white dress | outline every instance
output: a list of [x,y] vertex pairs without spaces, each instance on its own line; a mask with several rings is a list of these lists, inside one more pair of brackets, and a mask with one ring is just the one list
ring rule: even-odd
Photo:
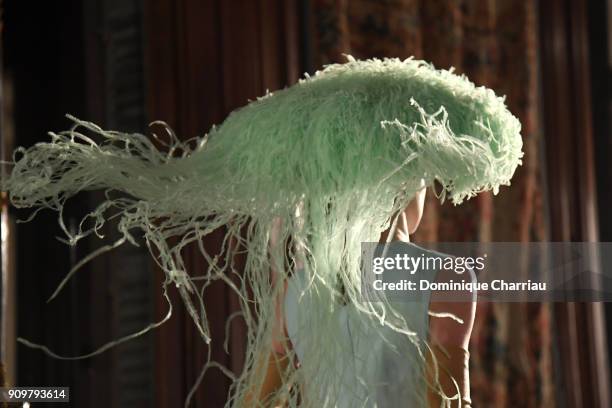
[[[333,301],[327,290],[318,291],[315,283],[309,281],[306,271],[300,270],[289,281],[284,305],[287,331],[299,362],[305,362],[313,353],[326,358],[317,358],[316,374],[308,376],[312,383],[304,386],[317,388],[315,394],[319,400],[308,404],[313,406],[347,408],[368,407],[388,408],[425,406],[426,386],[423,379],[423,360],[419,355],[418,349],[406,335],[384,326],[378,320],[369,318],[353,304],[330,306]],[[427,340],[429,321],[428,315],[430,292],[423,291],[415,293],[402,293],[395,296],[390,304],[400,317],[404,318],[411,330],[417,333],[421,345]],[[411,256],[437,256],[441,255],[412,244],[402,243],[401,253],[407,253]],[[313,313],[330,313],[331,308],[332,317],[326,327],[315,327],[310,322]],[[417,271],[414,276],[431,281],[435,281],[436,271]],[[394,256],[393,246],[387,256]]]

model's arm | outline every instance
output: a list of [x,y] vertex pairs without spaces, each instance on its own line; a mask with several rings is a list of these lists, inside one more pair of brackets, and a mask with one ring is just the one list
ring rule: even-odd
[[262,382],[254,381],[255,385],[247,394],[242,405],[245,408],[258,407],[275,407],[281,405],[283,401],[273,396],[280,388],[283,382],[283,374],[287,369],[289,365],[289,358],[285,352],[279,352],[272,347],[270,349],[259,354],[259,359],[252,373],[255,379],[263,378]]
[[[282,285],[282,290],[276,291],[277,295],[275,302],[275,318],[273,324],[270,345],[264,349],[258,352],[258,359],[252,372],[253,377],[252,388],[247,394],[242,404],[243,408],[260,407],[274,407],[284,403],[273,396],[279,390],[283,383],[283,377],[289,367],[290,358],[287,352],[288,348],[286,328],[284,322],[283,303],[287,286],[287,281],[279,281],[274,265],[271,269],[273,285]],[[278,247],[278,233],[280,226],[280,220],[274,220],[270,241],[270,247],[271,251]],[[262,378],[262,382],[257,381]]]
[[[468,346],[474,321],[476,304],[476,293],[466,292],[453,292],[452,303],[445,297],[444,292],[433,292],[430,301],[429,340],[430,352],[426,351],[427,361],[427,378],[430,385],[437,386],[444,395],[451,397],[460,392],[462,403],[453,402],[452,406],[470,407],[469,375],[468,366],[469,359]],[[409,235],[414,233],[420,222],[423,212],[425,189],[419,191],[403,212],[399,214],[394,231],[386,230],[381,237],[381,242],[389,241],[388,233],[394,234],[390,240],[409,242]],[[430,387],[428,391],[428,405],[432,408],[438,408],[442,406],[442,399],[439,392]],[[436,277],[437,282],[445,282],[458,279],[454,271],[441,270]],[[475,274],[470,270],[469,277],[472,282],[476,282]]]
[[[430,299],[429,342],[430,350],[426,351],[427,361],[427,379],[430,385],[428,392],[428,407],[437,408],[448,405],[442,403],[441,393],[451,398],[460,394],[461,402],[453,401],[452,407],[470,407],[469,370],[469,360],[468,345],[475,317],[476,301],[476,293],[467,291],[463,292],[453,292],[452,303],[445,297],[444,292],[437,292],[433,291]],[[409,236],[415,232],[422,218],[425,198],[425,182],[421,181],[422,189],[418,191],[413,199],[404,210],[398,216],[394,231],[388,230],[381,235],[381,242],[387,242],[393,240],[409,242]],[[456,272],[443,270],[437,274],[436,282],[447,282],[457,279]],[[473,271],[469,269],[469,280],[475,283],[476,277]],[[390,238],[387,234],[393,234]]]
[[[431,353],[428,353],[428,379],[431,384],[436,384],[436,371],[438,374],[439,385],[446,396],[456,395],[459,390],[461,397],[461,405],[453,401],[452,406],[469,407],[471,403],[469,377],[469,358],[468,345],[474,322],[476,307],[476,293],[465,291],[463,292],[453,292],[452,302],[445,298],[448,294],[444,295],[433,291],[430,303],[430,321],[429,325]],[[429,407],[440,407],[442,398],[435,390],[430,389],[428,393]],[[453,271],[440,271],[437,277],[437,282],[443,282],[458,278]],[[476,278],[473,271],[469,271],[470,281],[475,282]],[[447,317],[450,313],[453,317]]]

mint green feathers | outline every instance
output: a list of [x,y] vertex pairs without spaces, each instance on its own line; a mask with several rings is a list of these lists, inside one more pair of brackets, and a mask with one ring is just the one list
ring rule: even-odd
[[279,195],[308,193],[329,194],[371,187],[383,180],[399,185],[412,178],[424,178],[430,185],[434,179],[441,183],[456,204],[482,190],[497,190],[499,186],[508,184],[522,156],[519,121],[507,110],[503,100],[487,88],[475,86],[464,77],[442,70],[436,70],[424,61],[388,59],[384,60],[350,61],[345,64],[332,65],[291,87],[267,95],[232,113],[223,124],[211,132],[207,148],[193,155],[202,173],[216,174],[222,166],[226,176],[237,181],[239,197],[260,197],[268,201],[270,188],[279,188]]
[[[364,316],[407,336],[418,348],[421,342],[410,329],[410,322],[395,319],[389,304],[360,304],[360,243],[377,240],[381,231],[390,225],[396,212],[406,206],[424,179],[428,187],[437,182],[443,187],[441,199],[448,196],[456,205],[480,192],[508,185],[523,155],[519,121],[507,109],[503,99],[488,88],[477,87],[466,78],[413,59],[355,60],[350,57],[348,63],[331,65],[291,87],[271,93],[231,113],[227,119],[204,137],[181,143],[172,137],[167,152],[160,152],[146,136],[105,130],[74,118],[75,128],[52,135],[52,141],[18,150],[12,173],[1,184],[15,206],[61,210],[66,200],[79,191],[97,189],[127,193],[119,199],[110,196],[88,215],[76,235],[65,230],[71,244],[91,233],[98,233],[113,213],[124,240],[134,242],[135,230],[144,238],[167,277],[164,287],[174,283],[204,340],[211,341],[200,284],[222,279],[240,297],[242,309],[240,316],[249,329],[246,369],[240,373],[228,373],[234,382],[230,404],[241,400],[249,390],[262,384],[251,372],[263,348],[269,343],[280,287],[271,283],[270,270],[275,265],[276,282],[287,279],[297,258],[303,262],[314,290],[335,292],[340,281],[350,301],[354,302]],[[285,383],[316,377],[317,362],[331,358],[335,339],[325,339],[326,327],[333,324],[334,305],[323,305],[313,312],[313,341],[321,341],[320,353],[301,363],[300,368],[284,377]],[[220,226],[227,229],[220,259],[199,246],[209,265],[206,271],[187,271],[180,251],[188,244],[197,243]],[[275,232],[280,243],[294,242],[291,253],[271,248],[270,237]],[[232,263],[237,252],[247,250],[243,273]],[[292,407],[297,400],[288,398]],[[224,256],[229,262],[217,262]]]

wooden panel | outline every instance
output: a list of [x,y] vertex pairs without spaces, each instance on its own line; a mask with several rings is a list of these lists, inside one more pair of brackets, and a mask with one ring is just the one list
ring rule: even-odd
[[261,28],[260,21],[261,1],[221,1],[221,48],[223,72],[223,93],[224,97],[223,110],[226,114],[236,108],[244,105],[250,100],[262,94],[262,49],[260,40]]
[[[147,114],[149,120],[163,120],[174,128],[178,122],[178,63],[176,50],[177,36],[175,3],[167,0],[149,0],[144,2],[144,54]],[[185,351],[183,330],[184,318],[179,307],[174,308],[179,309],[169,321],[155,332],[155,407],[175,407],[185,398],[186,392],[184,372],[184,359]],[[167,312],[167,305],[161,294],[160,287],[164,277],[162,271],[156,268],[156,279],[152,286],[156,307],[156,319],[161,319]],[[171,287],[170,297],[173,303],[178,306],[181,299]]]
[[[49,141],[46,131],[65,129],[68,123],[63,115],[68,112],[86,118],[85,75],[82,63],[83,53],[83,23],[73,17],[82,15],[82,2],[71,0],[63,3],[61,8],[49,3],[38,4],[34,14],[30,4],[22,2],[3,2],[3,67],[11,77],[15,92],[12,119],[16,145],[28,146],[41,141]],[[70,267],[70,250],[53,237],[62,235],[57,226],[57,215],[48,211],[26,224],[17,224],[13,230],[15,241],[14,265],[16,265],[17,335],[47,346],[58,353],[72,355],[91,349],[88,326],[81,324],[89,312],[88,265],[78,278],[70,282],[52,303],[45,302]],[[39,351],[20,345],[16,348],[17,356],[17,378],[11,379],[14,383],[43,386],[63,384],[72,388],[71,399],[76,405],[86,406],[89,367],[88,362],[70,362],[49,358]],[[84,209],[86,196],[79,195],[68,202],[63,215],[68,222]],[[11,208],[16,218],[26,218],[33,211]],[[79,336],[73,336],[78,329]]]
[[[542,81],[543,87],[544,109],[549,198],[551,214],[551,240],[556,241],[598,241],[596,197],[593,161],[589,65],[585,2],[566,1],[540,1]],[[554,307],[561,380],[560,391],[565,393],[568,407],[601,407],[610,405],[608,361],[602,303],[557,303]],[[599,268],[594,259],[593,272]]]
[[[263,94],[266,89],[275,90],[297,79],[299,63],[297,13],[296,0],[241,0],[233,1],[211,0],[186,0],[175,2],[168,0],[147,0],[145,4],[146,53],[145,58],[148,75],[148,111],[150,118],[166,120],[183,139],[206,133],[213,124],[220,124],[230,111]],[[175,315],[170,323],[161,329],[156,336],[158,407],[172,407],[181,405],[190,387],[197,380],[209,349],[204,345],[178,299],[175,303]],[[211,352],[212,359],[225,365],[237,372],[242,369],[245,341],[244,327],[239,324],[232,324],[229,356],[222,348],[226,320],[230,313],[238,308],[238,301],[222,283],[207,289],[205,300],[213,341]],[[210,369],[192,400],[195,407],[218,407],[224,405],[230,381],[216,369]],[[189,267],[194,274],[207,266],[195,249],[186,252]],[[218,231],[206,238],[205,248],[219,248],[224,231]]]

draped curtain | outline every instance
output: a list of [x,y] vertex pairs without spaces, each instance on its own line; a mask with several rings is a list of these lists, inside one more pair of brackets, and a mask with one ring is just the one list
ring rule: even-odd
[[[311,29],[315,69],[327,64],[346,60],[343,54],[350,54],[358,58],[383,57],[414,57],[432,62],[438,68],[455,68],[457,72],[464,73],[478,85],[484,85],[507,97],[508,107],[522,122],[525,157],[513,180],[511,188],[502,188],[497,197],[485,192],[457,208],[449,203],[440,204],[431,191],[428,195],[423,221],[414,238],[414,242],[482,241],[537,241],[546,239],[544,196],[538,150],[541,135],[538,102],[537,18],[535,0],[467,0],[455,1],[397,0],[312,0]],[[470,347],[472,396],[476,407],[555,407],[553,383],[550,329],[551,325],[551,312],[548,305],[539,303],[479,303]]]

